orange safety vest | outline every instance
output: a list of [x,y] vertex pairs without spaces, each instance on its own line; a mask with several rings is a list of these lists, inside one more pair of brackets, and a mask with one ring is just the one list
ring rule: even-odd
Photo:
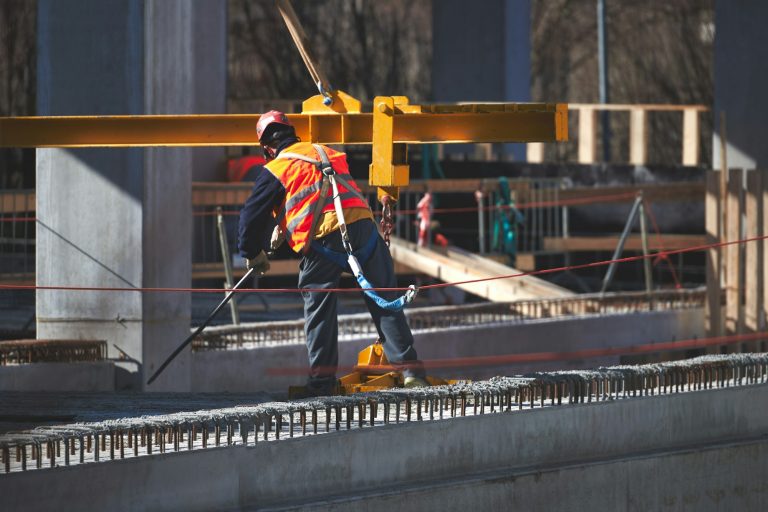
[[[325,200],[319,197],[323,181],[323,174],[317,166],[309,162],[296,158],[291,158],[288,153],[303,155],[313,160],[320,160],[320,156],[310,143],[299,142],[284,149],[278,157],[264,167],[277,178],[284,187],[286,192],[282,203],[273,212],[278,224],[285,232],[289,246],[296,252],[302,251],[308,243],[313,222],[313,211],[317,200],[324,200],[328,202],[322,210],[323,213],[333,211],[332,191],[329,187]],[[369,208],[368,203],[360,198],[361,192],[350,176],[345,154],[323,146],[335,173],[343,178],[355,191],[349,191],[339,179],[338,185],[342,208]],[[280,157],[285,153],[287,157]]]

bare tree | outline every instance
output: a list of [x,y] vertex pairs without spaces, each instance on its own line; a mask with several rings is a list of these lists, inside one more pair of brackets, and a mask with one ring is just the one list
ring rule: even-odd
[[[36,34],[36,2],[31,0],[3,0],[0,4],[0,116],[10,116],[33,115],[35,111],[36,83],[35,84],[36,48],[35,42]],[[31,187],[34,182],[34,154],[33,150],[7,149],[0,151],[0,188],[12,188]]]
[[[432,10],[441,4],[430,0],[294,0],[294,6],[304,26],[315,53],[334,86],[366,101],[377,95],[406,95],[416,102],[427,101],[431,95]],[[609,79],[612,101],[630,103],[693,103],[712,105],[712,48],[713,0],[611,0],[607,2],[607,24],[609,44]],[[230,112],[257,112],[253,100],[301,99],[317,93],[272,0],[229,0],[228,69]],[[596,0],[532,0],[532,98],[537,101],[597,102]],[[1,0],[0,5],[0,115],[35,115],[35,78],[36,2],[32,0]],[[651,116],[649,158],[653,162],[679,162],[680,116],[655,114]],[[0,150],[0,188],[34,185],[34,152],[27,150]],[[627,157],[627,117],[617,114],[613,116],[612,152],[619,160]],[[711,116],[706,116],[702,125],[701,161],[709,162],[711,152]],[[575,159],[575,146],[558,144],[552,157]]]
[[[406,95],[416,101],[424,101],[430,93],[431,41],[431,2],[427,0],[396,0],[385,2],[369,0],[320,0],[309,2],[294,2],[294,7],[311,42],[313,52],[335,88],[344,90],[362,100],[371,99],[376,95]],[[239,112],[249,108],[248,99],[302,99],[317,93],[272,0],[229,0],[229,81],[230,111]]]
[[[713,99],[712,36],[713,18],[713,0],[611,0],[606,3],[606,26],[608,38],[609,84],[612,103],[655,103],[712,105]],[[533,0],[532,17],[532,97],[541,101],[598,102],[596,2],[592,0]],[[648,161],[667,163],[680,161],[681,115],[669,113],[650,115]],[[628,118],[626,114],[612,114],[611,122],[613,129],[611,153],[626,162],[628,150],[627,134]],[[711,153],[711,115],[702,118],[701,162],[709,162]],[[575,145],[559,146],[559,159],[575,159]]]

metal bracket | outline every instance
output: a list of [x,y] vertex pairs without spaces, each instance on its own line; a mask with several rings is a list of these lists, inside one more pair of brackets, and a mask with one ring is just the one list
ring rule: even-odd
[[388,196],[397,202],[400,187],[409,185],[409,166],[407,162],[407,145],[403,143],[394,143],[395,119],[397,115],[404,115],[400,108],[408,105],[408,98],[401,96],[393,97],[375,97],[373,104],[372,163],[369,168],[369,184],[378,187],[377,195],[380,201],[384,196]]

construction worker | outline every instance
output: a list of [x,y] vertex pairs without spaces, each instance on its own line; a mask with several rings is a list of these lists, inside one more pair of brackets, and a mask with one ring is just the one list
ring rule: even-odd
[[[338,288],[342,271],[351,272],[345,256],[353,250],[362,272],[374,287],[391,288],[397,286],[392,258],[377,229],[369,205],[350,176],[345,154],[326,147],[299,141],[294,128],[283,112],[271,111],[260,117],[256,127],[257,135],[267,160],[264,170],[257,175],[252,192],[241,210],[239,225],[239,249],[249,269],[253,268],[261,275],[270,267],[265,249],[276,250],[285,239],[293,251],[303,255],[299,267],[299,288],[303,289],[306,337],[310,368],[307,389],[308,397],[335,394],[338,384],[335,373],[338,362],[337,294],[314,290]],[[395,366],[401,365],[407,387],[428,385],[413,345],[413,337],[402,310],[394,311],[384,309],[366,295],[365,299],[388,359]],[[337,216],[331,189],[322,185],[326,171],[333,173],[338,184],[342,221]],[[388,301],[398,293],[379,292]],[[342,236],[341,224],[346,224],[346,241]],[[325,171],[321,170],[323,159],[328,164]],[[324,190],[327,197],[320,197]]]

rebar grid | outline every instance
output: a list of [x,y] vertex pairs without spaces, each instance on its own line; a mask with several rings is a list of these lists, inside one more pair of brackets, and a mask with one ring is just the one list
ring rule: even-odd
[[[535,319],[572,317],[596,314],[600,315],[687,309],[704,306],[706,293],[703,289],[662,291],[649,294],[642,292],[628,292],[605,294],[590,294],[574,297],[528,300],[500,303],[488,303],[407,309],[406,314],[412,331],[506,323],[518,323]],[[240,347],[244,345],[271,345],[305,343],[304,319],[292,321],[266,322],[210,327],[193,341],[193,350],[213,350]],[[339,337],[364,336],[377,336],[376,329],[368,314],[339,316]]]
[[764,383],[768,378],[768,352],[722,355],[708,355],[686,360],[634,366],[616,366],[587,370],[540,372],[513,377],[497,377],[481,382],[411,389],[391,389],[383,391],[227,408],[37,428],[30,431],[0,435],[0,474],[19,471],[127,458],[171,451],[189,451],[215,446],[251,445],[255,443],[335,431],[405,422],[431,420],[569,404],[578,404]]
[[107,346],[105,341],[97,340],[31,340],[0,341],[0,365],[46,362],[81,362],[104,361],[107,356]]

